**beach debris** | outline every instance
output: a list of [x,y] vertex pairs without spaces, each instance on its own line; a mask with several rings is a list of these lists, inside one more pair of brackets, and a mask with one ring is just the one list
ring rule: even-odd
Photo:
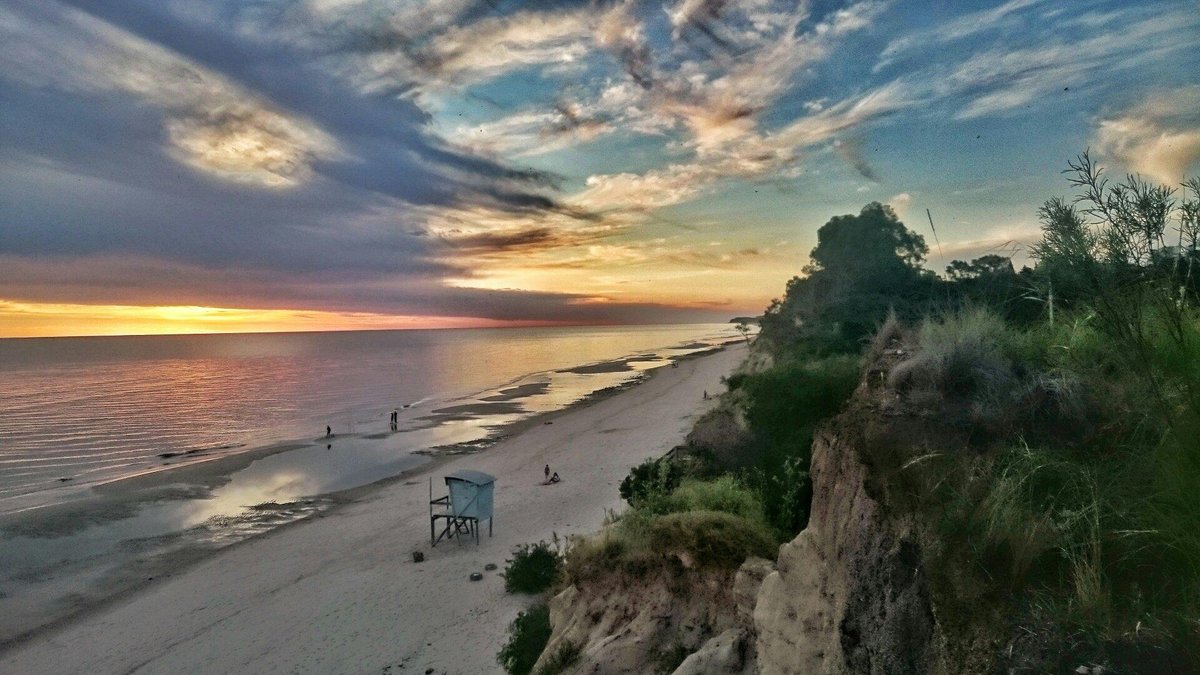
[[425,554],[421,551],[412,551],[412,559],[414,563],[419,563],[425,561]]
[[469,575],[470,581],[479,581],[483,579],[483,574],[479,572],[473,572]]
[[487,563],[489,564],[485,564],[484,569],[486,571],[493,571],[497,569],[497,565],[493,563]]
[[59,483],[60,482],[68,482],[74,479],[72,478],[74,477],[62,477],[58,478]]

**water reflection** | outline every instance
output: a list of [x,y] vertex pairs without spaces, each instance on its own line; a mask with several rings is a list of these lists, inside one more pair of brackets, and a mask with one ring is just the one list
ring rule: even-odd
[[[39,532],[36,525],[8,531],[0,546],[0,642],[66,612],[79,595],[116,592],[172,556],[218,548],[320,512],[334,503],[327,495],[394,476],[427,462],[430,449],[476,449],[487,445],[508,426],[538,414],[555,411],[605,390],[626,386],[678,357],[709,348],[705,343],[639,353],[611,361],[533,372],[470,395],[415,402],[399,409],[398,430],[390,431],[386,414],[348,414],[348,425],[355,433],[340,433],[330,440],[314,438],[295,449],[260,458],[230,475],[225,483],[209,490],[197,485],[158,486],[144,501],[130,506],[129,494],[107,506],[101,504],[81,528],[48,528]],[[189,382],[190,391],[211,376],[211,364],[193,362],[165,368],[158,364],[159,381],[145,386],[169,388],[165,383]],[[218,398],[201,399],[201,403],[218,405]],[[499,355],[483,354],[484,362]]]

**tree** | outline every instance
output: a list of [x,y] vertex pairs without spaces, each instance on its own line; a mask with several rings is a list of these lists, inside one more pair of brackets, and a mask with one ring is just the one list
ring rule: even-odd
[[735,326],[736,330],[741,334],[748,344],[750,344],[749,336],[750,330],[749,325],[745,322],[738,322]]
[[994,254],[989,254],[968,262],[956,260],[946,267],[947,276],[952,282],[956,282],[1007,277],[1016,273],[1009,258]]
[[863,207],[858,215],[835,216],[818,230],[818,244],[810,254],[810,263],[803,268],[804,273],[812,274],[823,271],[839,274],[853,273],[857,270],[882,271],[900,274],[919,271],[928,249],[922,236],[907,229],[890,206],[873,202]]
[[863,207],[859,214],[835,216],[817,231],[818,243],[810,255],[810,263],[803,268],[804,276],[789,280],[783,300],[772,305],[763,319],[761,335],[778,344],[787,344],[802,340],[818,351],[852,351],[857,349],[859,340],[874,329],[892,306],[907,310],[921,293],[922,281],[933,277],[920,267],[928,250],[922,237],[906,228],[889,206],[874,202]]

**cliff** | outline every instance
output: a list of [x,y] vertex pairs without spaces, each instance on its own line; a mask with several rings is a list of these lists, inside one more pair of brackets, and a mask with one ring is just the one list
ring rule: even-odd
[[[952,673],[992,671],[1005,644],[1003,639],[979,637],[1007,635],[999,613],[971,606],[980,597],[968,574],[960,577],[937,568],[949,558],[937,532],[936,483],[947,462],[966,460],[979,453],[971,447],[970,429],[948,416],[910,404],[886,384],[888,371],[906,356],[896,342],[877,355],[845,410],[816,434],[811,464],[813,492],[810,520],[803,532],[780,547],[777,561],[749,560],[737,574],[700,576],[686,591],[678,588],[681,580],[665,575],[644,579],[610,577],[570,586],[551,601],[553,636],[543,659],[566,640],[581,648],[582,658],[567,671],[585,673],[652,672],[697,673]],[[676,668],[663,654],[672,650],[692,654]]]

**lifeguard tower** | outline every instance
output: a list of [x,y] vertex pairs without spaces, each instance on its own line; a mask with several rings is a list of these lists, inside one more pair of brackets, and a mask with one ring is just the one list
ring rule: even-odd
[[[435,545],[444,538],[452,538],[459,534],[460,544],[463,535],[473,536],[478,546],[479,540],[479,523],[486,518],[489,524],[489,538],[492,534],[494,477],[486,473],[470,470],[460,470],[444,477],[449,495],[436,499],[432,498],[432,478],[430,478],[430,500],[431,546]],[[440,533],[438,529],[438,520],[445,520]]]

